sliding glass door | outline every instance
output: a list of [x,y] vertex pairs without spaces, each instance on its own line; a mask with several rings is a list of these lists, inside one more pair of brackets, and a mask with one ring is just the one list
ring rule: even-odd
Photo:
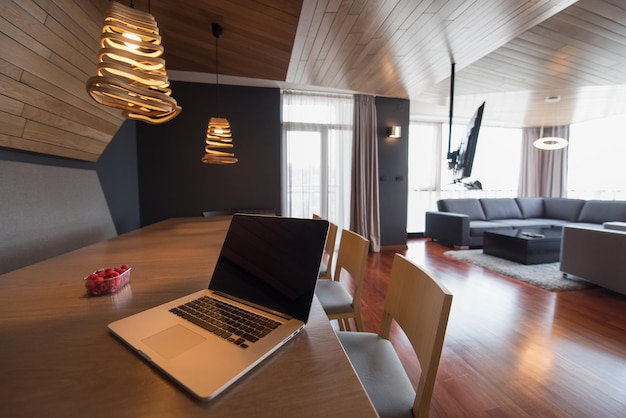
[[315,213],[335,223],[342,228],[349,227],[350,195],[350,181],[352,146],[352,96],[334,96],[290,93],[284,92],[283,97],[283,213],[288,216],[309,218]]

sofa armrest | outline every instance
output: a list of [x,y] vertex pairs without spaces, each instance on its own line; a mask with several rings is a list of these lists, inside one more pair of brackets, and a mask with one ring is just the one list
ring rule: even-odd
[[468,215],[459,213],[427,211],[425,215],[425,236],[437,241],[443,244],[455,247],[465,248],[469,248],[469,242],[470,220]]
[[565,273],[577,276],[606,288],[626,295],[626,278],[623,273],[624,269],[623,263],[624,251],[626,247],[626,232],[607,229],[568,225],[563,227],[560,263],[560,270]]

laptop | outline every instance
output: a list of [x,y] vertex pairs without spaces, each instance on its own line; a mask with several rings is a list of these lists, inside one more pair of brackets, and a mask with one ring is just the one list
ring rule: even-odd
[[199,399],[209,400],[214,398],[301,331],[308,320],[328,228],[328,221],[259,215],[235,214],[232,219],[208,288],[111,323],[108,329],[143,357]]

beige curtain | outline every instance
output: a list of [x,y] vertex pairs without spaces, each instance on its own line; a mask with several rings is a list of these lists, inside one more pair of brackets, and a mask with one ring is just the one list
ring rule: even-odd
[[354,102],[353,147],[352,172],[352,183],[350,229],[368,239],[370,243],[370,251],[379,252],[380,248],[379,198],[378,187],[378,167],[377,134],[375,99],[373,96],[355,95]]
[[[559,150],[541,150],[534,147],[533,143],[542,133],[542,128],[523,128],[523,145],[519,190],[519,197],[565,197],[567,184],[567,147]],[[569,126],[557,126],[543,129],[543,136],[552,136],[561,137],[569,140]]]

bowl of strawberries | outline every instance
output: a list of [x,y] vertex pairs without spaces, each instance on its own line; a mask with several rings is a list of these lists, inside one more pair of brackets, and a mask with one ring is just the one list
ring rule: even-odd
[[126,264],[124,264],[119,267],[111,267],[101,268],[83,278],[85,286],[88,295],[94,296],[110,294],[114,293],[130,282],[130,274],[131,268]]

